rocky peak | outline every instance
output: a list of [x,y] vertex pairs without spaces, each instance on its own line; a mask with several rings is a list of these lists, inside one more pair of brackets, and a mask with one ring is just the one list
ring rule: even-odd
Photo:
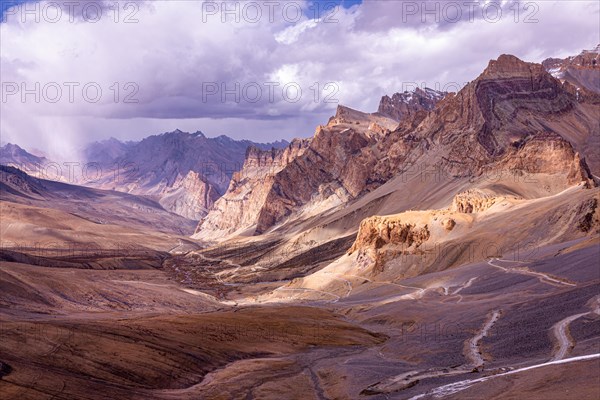
[[492,79],[499,79],[508,78],[512,79],[520,77],[527,77],[544,74],[544,69],[542,65],[523,61],[514,55],[503,54],[496,60],[491,60],[487,67],[477,80]]
[[261,149],[258,147],[253,145],[248,147],[243,167],[239,174],[243,174],[244,170],[257,167],[274,167],[287,165],[293,159],[302,154],[309,146],[312,140],[313,139],[294,139],[288,146],[281,148]]
[[520,199],[520,196],[509,195],[499,196],[491,191],[489,191],[478,189],[469,189],[465,191],[457,194],[453,198],[452,204],[449,208],[450,212],[463,213],[477,213],[485,211],[496,204],[501,202],[508,198],[515,200]]
[[548,129],[550,117],[570,112],[575,106],[576,98],[562,88],[562,84],[547,73],[540,64],[527,63],[512,55],[502,55],[496,60],[492,60],[482,74],[463,88],[454,96],[448,96],[447,101],[440,102],[438,107],[420,123],[416,130],[417,135],[446,146],[446,150],[457,154],[454,158],[464,159],[465,152],[470,155],[469,169],[480,163],[487,163],[496,158],[503,156],[511,144]]
[[591,50],[585,50],[578,55],[568,57],[564,59],[554,58],[548,58],[542,62],[543,67],[554,77],[562,82],[567,82],[573,85],[580,90],[589,91],[596,94],[600,93],[600,45]]
[[352,124],[359,125],[369,119],[369,114],[351,108],[343,105],[337,105],[336,113],[334,117],[330,118],[328,126],[341,125],[343,124],[354,125]]
[[3,156],[24,157],[22,156],[31,157],[38,157],[31,154],[29,153],[18,145],[10,143],[7,143],[7,144],[1,147],[0,148],[0,153]]
[[445,97],[447,93],[428,88],[423,89],[417,88],[413,91],[405,91],[402,93],[395,93],[390,97],[386,95],[382,97],[378,109],[378,113],[384,115],[388,116],[399,122],[407,116],[412,115],[420,111],[431,111],[439,101]]
[[15,144],[9,143],[0,148],[0,150],[7,153],[8,154],[15,154],[19,152],[23,152],[24,150],[19,146]]
[[378,112],[372,113],[365,113],[342,105],[338,105],[335,116],[331,117],[326,126],[318,126],[315,132],[314,139],[320,138],[322,132],[338,133],[353,132],[360,132],[368,136],[373,134],[378,135],[386,131],[391,131],[397,127],[398,122],[388,115],[384,115]]
[[583,50],[580,54],[562,59],[558,58],[549,58],[543,61],[542,64],[546,70],[547,70],[554,76],[558,78],[562,78],[562,74],[564,70],[570,67],[575,67],[595,69],[600,67],[600,45],[591,50]]

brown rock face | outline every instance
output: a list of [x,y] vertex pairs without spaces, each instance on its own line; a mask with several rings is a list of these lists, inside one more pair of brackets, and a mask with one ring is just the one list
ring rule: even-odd
[[453,167],[459,174],[463,164],[471,173],[472,168],[489,162],[502,156],[512,144],[540,131],[545,131],[547,117],[563,114],[573,109],[575,99],[563,89],[561,84],[546,73],[541,65],[524,62],[513,56],[502,55],[498,60],[493,60],[482,74],[474,81],[470,83],[455,96],[447,96],[439,105],[416,129],[417,136],[426,138],[446,147],[449,160],[455,160]]
[[401,245],[405,245],[407,248],[412,247],[417,248],[424,242],[429,239],[430,235],[427,224],[404,222],[400,219],[395,217],[388,217],[374,216],[362,221],[359,230],[356,241],[348,252],[351,253],[358,250],[370,248],[373,249],[379,249],[388,244]]
[[496,61],[492,61],[479,79],[475,91],[478,107],[483,116],[485,122],[477,137],[478,141],[485,149],[489,155],[502,154],[506,147],[506,139],[519,134],[517,129],[510,129],[511,121],[520,113],[524,114],[530,112],[548,114],[555,114],[569,111],[573,106],[573,99],[563,91],[560,83],[547,74],[541,65],[537,64],[524,63],[516,57],[503,55]]
[[275,176],[294,160],[306,151],[310,143],[309,139],[295,140],[283,149],[276,149],[265,151],[252,146],[248,148],[244,165],[240,171],[234,173],[226,194],[217,200],[208,214],[198,225],[194,238],[210,241],[216,240],[238,231],[243,231],[249,229],[255,230],[257,221],[269,194],[273,187]]
[[312,140],[295,140],[284,150],[268,151],[249,150],[243,169],[234,175],[227,193],[218,201],[205,219],[201,221],[194,236],[199,239],[214,240],[244,228],[260,235],[299,208],[310,203],[322,208],[321,202],[330,206],[341,205],[364,192],[368,186],[373,185],[371,170],[383,154],[370,148],[375,145],[397,125],[396,121],[382,115],[365,113],[340,105],[335,115],[326,126],[319,126]]
[[378,110],[378,113],[389,117],[397,121],[402,121],[405,117],[413,115],[420,111],[431,111],[435,106],[447,93],[438,91],[428,88],[423,89],[417,88],[412,92],[406,91],[402,93],[395,93],[390,97],[386,95],[381,99]]
[[497,197],[479,190],[470,190],[457,194],[454,198],[451,207],[451,211],[462,213],[475,213],[487,210],[498,201]]
[[[594,168],[600,168],[600,161],[594,148],[600,134],[597,121],[598,106],[580,103],[562,84],[547,73],[541,65],[524,62],[513,56],[502,56],[497,60],[491,61],[488,67],[477,79],[464,87],[458,94],[446,96],[435,109],[415,124],[401,124],[398,131],[401,136],[412,136],[425,141],[431,147],[439,149],[441,160],[440,166],[448,173],[454,176],[478,176],[488,166],[513,156],[533,138],[563,140],[582,154],[582,158],[590,159]],[[531,154],[540,160],[542,155]]]
[[597,198],[593,198],[579,205],[577,213],[580,217],[577,226],[581,231],[586,232],[591,232],[600,233],[600,209]]
[[516,149],[511,149],[510,155],[494,166],[500,169],[532,174],[546,174],[555,175],[556,183],[563,187],[571,186],[582,182],[589,186],[595,185],[590,169],[568,141],[553,133],[545,132],[534,135],[521,146],[515,145]]
[[391,257],[395,257],[401,254],[414,254],[418,252],[421,245],[429,240],[431,234],[427,222],[427,218],[423,219],[404,215],[397,215],[393,216],[376,216],[368,218],[362,221],[355,241],[352,247],[348,250],[348,255],[358,251],[358,258],[371,267],[376,273],[382,272],[386,262]]
[[211,184],[202,179],[201,175],[191,170],[184,178],[180,174],[172,185],[173,186],[163,188],[160,194],[160,203],[164,208],[184,217],[194,220],[199,220],[206,215],[208,210],[219,197],[219,194]]
[[322,200],[335,196],[341,203],[359,195],[364,189],[370,172],[368,158],[364,153],[364,149],[376,142],[361,130],[350,128],[340,129],[336,127],[329,127],[321,130],[314,138],[311,144],[303,155],[295,159],[274,177],[273,184],[259,217],[256,232],[262,233],[292,212],[296,208],[308,203],[315,195]]

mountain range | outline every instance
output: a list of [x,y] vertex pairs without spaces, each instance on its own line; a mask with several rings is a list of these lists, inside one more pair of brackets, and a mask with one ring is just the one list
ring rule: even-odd
[[[241,171],[235,175],[228,190],[201,222],[194,237],[208,241],[238,233],[260,234],[273,229],[282,230],[288,221],[303,220],[343,209],[362,198],[372,204],[412,184],[398,180],[413,180],[416,175],[444,175],[439,180],[427,179],[422,190],[432,190],[443,181],[456,187],[488,187],[505,181],[503,191],[520,193],[513,176],[519,174],[549,175],[535,185],[529,185],[530,194],[521,193],[522,197],[537,197],[554,194],[580,181],[591,180],[593,173],[600,176],[599,141],[597,88],[588,98],[574,96],[570,82],[557,81],[539,64],[526,63],[512,56],[505,55],[490,63],[487,69],[474,81],[455,94],[435,93],[427,103],[414,102],[412,113],[407,113],[399,125],[389,115],[398,116],[394,111],[383,115],[381,109],[390,109],[390,97],[384,97],[378,113],[367,114],[341,106],[327,125],[318,127],[313,138],[291,143],[287,148],[274,152],[251,151]],[[385,208],[386,213],[402,211],[402,203]],[[499,177],[490,183],[489,174]],[[371,207],[364,214],[374,212]]]
[[[193,220],[199,220],[213,204],[215,200],[223,194],[233,173],[241,167],[248,147],[253,146],[264,150],[281,147],[287,145],[286,141],[264,144],[256,143],[245,140],[237,141],[225,136],[208,138],[200,132],[191,134],[178,130],[158,135],[150,136],[138,142],[122,142],[114,138],[89,144],[82,151],[82,160],[63,162],[52,161],[32,155],[14,144],[8,144],[0,148],[0,159],[2,164],[16,166],[40,178],[61,180],[91,187],[147,196],[157,201],[167,210]],[[78,163],[74,168],[68,163]]]
[[0,341],[0,392],[15,400],[24,393],[33,398],[256,399],[331,399],[598,398],[600,323],[600,123],[600,56],[597,48],[572,57],[529,63],[506,53],[491,61],[478,77],[453,94],[423,88],[382,97],[377,111],[364,112],[341,105],[310,137],[266,144],[175,131],[125,143],[112,139],[86,147],[83,158],[103,171],[74,182],[59,182],[26,173],[29,167],[50,162],[11,144],[0,149],[1,162],[24,167],[0,167],[2,327],[5,340]]

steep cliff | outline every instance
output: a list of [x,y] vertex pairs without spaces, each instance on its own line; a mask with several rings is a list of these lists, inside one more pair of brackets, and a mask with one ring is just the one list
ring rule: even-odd
[[310,143],[309,139],[301,140],[297,139],[282,149],[263,150],[252,146],[248,148],[244,164],[240,171],[234,173],[225,195],[218,199],[206,217],[201,220],[193,237],[200,240],[213,241],[228,236],[236,232],[241,233],[251,229],[255,229],[259,215],[267,200],[269,192],[272,188],[275,176],[283,169],[306,151]]

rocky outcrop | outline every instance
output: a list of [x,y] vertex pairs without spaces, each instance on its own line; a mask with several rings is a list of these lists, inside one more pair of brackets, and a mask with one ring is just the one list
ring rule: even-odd
[[471,189],[460,193],[454,197],[450,210],[454,212],[467,213],[476,213],[484,211],[493,206],[499,199],[499,198],[490,193],[486,193],[480,190],[475,189]]
[[516,143],[510,155],[497,164],[493,166],[499,170],[515,171],[519,174],[539,174],[554,175],[553,185],[557,187],[556,190],[581,183],[589,187],[596,186],[589,167],[568,141],[554,133],[543,132],[534,135],[523,143]]
[[434,211],[419,211],[417,212],[407,212],[395,215],[369,217],[361,222],[356,238],[352,246],[348,251],[349,256],[354,254],[359,264],[376,274],[383,272],[386,263],[390,260],[400,256],[417,255],[424,251],[420,248],[431,240],[434,230],[442,229],[446,232],[451,231],[457,223],[451,218],[447,218],[446,212]]
[[[397,125],[397,121],[386,115],[381,113],[366,113],[341,105],[339,105],[336,110],[336,115],[330,118],[326,127],[333,127],[354,128],[359,130],[366,134],[370,131],[373,133],[372,128],[375,132],[379,130],[388,131],[393,130]],[[325,127],[318,127],[316,133],[317,134]]]
[[600,231],[600,211],[599,202],[597,198],[593,198],[586,201],[580,204],[577,208],[577,214],[579,217],[577,224],[577,227],[583,232],[587,233],[589,232],[598,234]]
[[407,260],[411,259],[418,264],[418,257],[424,259],[439,251],[439,247],[459,225],[470,227],[477,216],[467,214],[483,212],[487,210],[495,204],[499,204],[509,200],[510,204],[520,199],[516,196],[506,195],[498,195],[488,190],[478,189],[470,189],[456,195],[449,207],[435,210],[408,211],[393,215],[369,217],[361,221],[355,241],[347,253],[356,257],[358,264],[375,274],[383,272],[387,263],[393,260]]
[[420,111],[429,111],[433,110],[435,106],[447,93],[427,88],[416,88],[413,92],[405,91],[402,93],[395,93],[390,97],[386,95],[381,100],[378,109],[378,113],[389,117],[397,121],[401,121],[407,117],[415,114]]
[[363,220],[360,225],[356,240],[349,251],[350,254],[357,250],[370,249],[379,249],[388,244],[403,245],[407,248],[417,248],[431,236],[426,223],[417,223],[403,222],[401,218],[395,217],[387,217],[375,216]]

